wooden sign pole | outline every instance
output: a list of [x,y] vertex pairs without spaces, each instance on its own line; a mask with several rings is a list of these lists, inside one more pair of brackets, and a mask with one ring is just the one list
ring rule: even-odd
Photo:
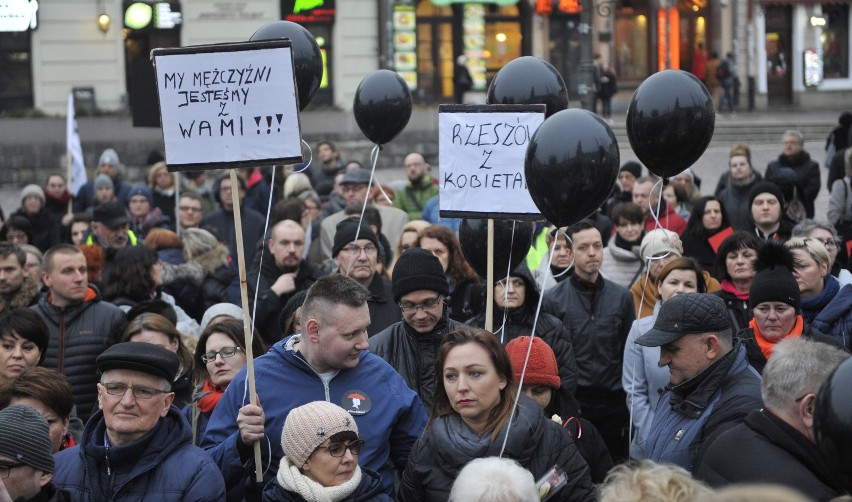
[[[244,251],[239,190],[239,185],[235,169],[229,169],[233,200],[233,208],[239,271],[240,291],[245,320],[244,325],[245,348],[247,363],[247,380],[249,385],[250,403],[257,405],[258,403],[256,392],[252,344],[252,324],[250,315]],[[254,446],[255,469],[257,482],[263,482],[263,470],[260,443],[255,441]]]
[[488,219],[487,236],[488,241],[487,246],[487,256],[486,299],[486,308],[485,329],[493,334],[493,307],[494,285],[494,223],[494,219]]

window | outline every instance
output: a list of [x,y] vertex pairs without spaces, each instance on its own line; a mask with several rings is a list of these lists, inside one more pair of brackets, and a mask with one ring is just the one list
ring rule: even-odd
[[826,24],[821,35],[825,79],[840,78],[849,78],[849,5],[823,4],[822,9]]

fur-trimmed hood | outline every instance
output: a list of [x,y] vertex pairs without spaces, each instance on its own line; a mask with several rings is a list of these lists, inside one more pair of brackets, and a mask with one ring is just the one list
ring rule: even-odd
[[229,267],[229,252],[227,247],[221,243],[217,243],[215,247],[192,258],[192,260],[199,264],[206,275],[212,274],[216,270],[221,267]]
[[22,284],[21,288],[8,300],[4,298],[0,297],[0,311],[4,311],[15,308],[24,307],[28,307],[35,304],[37,302],[39,295],[39,288],[35,282],[29,277],[25,277]]

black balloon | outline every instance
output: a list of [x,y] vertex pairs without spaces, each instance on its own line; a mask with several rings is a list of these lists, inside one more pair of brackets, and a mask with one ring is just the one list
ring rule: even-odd
[[292,50],[300,110],[304,110],[311,101],[320,86],[323,74],[322,56],[318,44],[309,31],[300,25],[289,21],[274,21],[263,26],[251,36],[250,41],[273,40],[284,38],[290,39],[292,43]]
[[612,131],[603,119],[589,111],[578,109],[569,109],[557,113],[544,121],[531,138],[525,157],[525,174],[529,192],[534,202],[545,218],[558,227],[570,225],[594,213],[608,197],[616,181],[620,159],[617,141]]
[[[527,222],[503,220],[494,220],[494,260],[493,271],[495,279],[504,277],[509,268],[511,251],[511,271],[524,261],[532,243],[533,233],[533,227],[531,223]],[[480,219],[463,219],[459,229],[459,239],[464,256],[478,274],[483,278],[487,276],[488,237],[487,226],[488,220]],[[515,228],[513,237],[513,223]]]
[[381,145],[388,143],[404,129],[410,118],[412,111],[411,95],[407,85],[397,73],[392,71],[383,69],[375,71],[366,76],[359,85],[355,94],[353,110],[357,124],[366,137],[376,144]]
[[814,432],[817,445],[827,465],[832,467],[844,490],[852,492],[852,359],[848,359],[837,367],[822,386],[817,397],[814,412]]
[[711,96],[705,85],[690,73],[680,70],[664,70],[647,78],[634,92],[628,109],[626,125],[629,142],[637,157],[652,172],[662,177],[674,176],[694,164],[704,152],[712,139],[715,123],[715,113]]
[[487,104],[546,104],[546,118],[568,107],[568,92],[564,81],[562,77],[553,65],[539,58],[531,56],[524,56],[511,61],[498,71],[488,88],[487,97]]

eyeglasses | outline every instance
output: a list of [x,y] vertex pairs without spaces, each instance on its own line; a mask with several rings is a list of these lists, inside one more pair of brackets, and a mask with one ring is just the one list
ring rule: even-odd
[[[5,479],[9,478],[10,470],[12,469],[28,465],[24,463],[20,462],[18,463],[4,464],[0,464],[0,478]],[[363,446],[363,440],[362,442],[362,448]]]
[[837,247],[838,244],[836,240],[832,239],[829,238],[829,239],[822,240],[824,239],[813,239],[822,243],[826,248],[831,247]]
[[329,454],[334,457],[342,457],[347,449],[354,455],[358,455],[363,451],[365,444],[364,440],[358,439],[349,443],[348,445],[344,443],[332,443],[327,446],[320,446],[316,448],[318,449],[322,448],[328,450]]
[[188,212],[201,212],[203,208],[199,207],[183,206],[179,206],[179,210],[181,211]]
[[350,245],[343,248],[340,250],[354,257],[358,256],[362,251],[368,255],[372,255],[377,253],[377,249],[373,244],[368,244],[362,247],[355,245]]
[[103,383],[101,384],[109,395],[118,396],[124,396],[129,388],[130,389],[134,398],[142,400],[150,399],[157,394],[166,394],[171,391],[168,391],[141,386],[132,386],[132,387],[122,383]]
[[201,359],[205,364],[207,363],[214,362],[218,355],[221,355],[223,359],[232,357],[239,351],[243,350],[242,348],[235,346],[229,347],[224,347],[219,351],[213,351],[205,353],[201,355]]
[[441,295],[426,300],[420,304],[416,304],[409,302],[403,302],[399,303],[399,306],[403,312],[415,312],[421,310],[430,310],[442,303],[443,299]]
[[342,186],[342,190],[344,193],[361,191],[366,189],[368,185],[362,184],[348,184]]

